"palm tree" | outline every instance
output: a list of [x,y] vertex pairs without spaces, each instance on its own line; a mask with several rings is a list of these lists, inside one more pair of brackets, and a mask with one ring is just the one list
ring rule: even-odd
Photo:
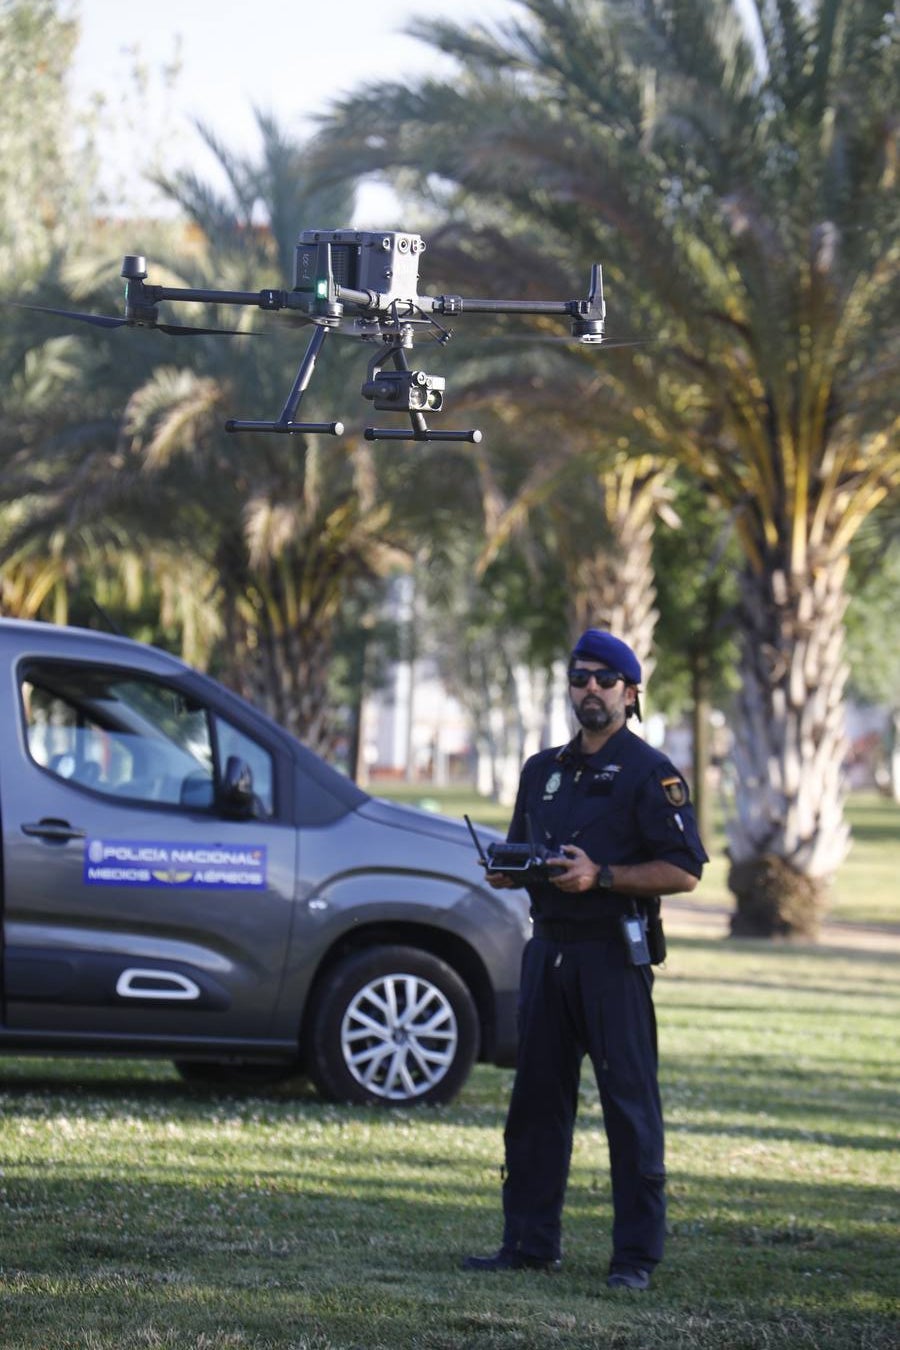
[[[814,933],[849,838],[843,811],[843,635],[848,545],[864,520],[900,483],[896,429],[898,218],[896,207],[898,28],[888,0],[624,0],[521,0],[518,20],[499,32],[420,22],[415,29],[459,62],[457,80],[374,88],[338,108],[333,135],[349,169],[417,170],[451,208],[462,191],[514,228],[523,219],[568,242],[574,260],[603,260],[610,306],[638,337],[653,331],[653,350],[638,349],[604,394],[640,425],[644,449],[679,458],[731,510],[743,549],[741,690],[735,722],[736,818],[729,824],[730,883],[737,900],[734,933]],[[351,136],[378,108],[377,136]]]
[[[528,550],[528,537],[535,534],[551,547],[563,569],[565,628],[560,636],[563,650],[588,626],[606,628],[626,636],[641,662],[646,684],[654,670],[653,640],[656,621],[653,545],[655,519],[662,513],[671,521],[677,519],[668,504],[670,468],[654,455],[627,455],[619,449],[585,447],[584,439],[562,428],[553,435],[534,439],[535,423],[522,421],[517,437],[515,423],[512,428],[519,470],[513,495],[501,497],[492,474],[486,541],[479,564],[484,569],[514,537]],[[531,458],[536,453],[522,480],[522,464]]]
[[[496,323],[489,339],[467,331],[465,354],[455,373],[464,406],[490,418],[490,436],[474,460],[481,484],[486,538],[479,565],[482,571],[513,541],[526,558],[551,548],[565,575],[564,616],[553,652],[558,655],[588,626],[610,627],[626,636],[641,660],[647,681],[654,669],[653,639],[655,622],[652,540],[656,518],[676,519],[669,504],[672,462],[642,450],[642,438],[613,405],[596,416],[597,365],[560,337],[558,322],[551,321],[526,339]],[[548,247],[545,232],[517,223],[510,232],[498,230],[477,202],[464,193],[447,220],[428,231],[429,289],[481,294],[518,293],[524,277],[529,294],[543,297],[568,295],[573,287],[572,263],[559,243]]]
[[6,0],[0,13],[0,128],[4,150],[0,166],[0,271],[5,289],[20,290],[25,278],[42,269],[53,249],[59,247],[68,230],[79,229],[77,172],[72,172],[73,163],[83,168],[84,155],[72,142],[73,121],[66,106],[65,75],[77,42],[77,22],[60,12],[55,0]]

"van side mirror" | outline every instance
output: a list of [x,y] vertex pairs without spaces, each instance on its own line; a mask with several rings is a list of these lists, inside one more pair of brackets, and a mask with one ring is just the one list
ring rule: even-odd
[[230,755],[227,759],[220,789],[220,803],[229,813],[240,816],[251,816],[255,814],[256,801],[254,791],[252,770],[247,762],[238,756]]

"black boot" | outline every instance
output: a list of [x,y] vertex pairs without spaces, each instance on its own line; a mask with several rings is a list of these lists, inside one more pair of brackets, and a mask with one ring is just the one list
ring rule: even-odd
[[625,1288],[638,1291],[646,1291],[650,1286],[650,1272],[642,1268],[620,1268],[612,1270],[607,1279],[607,1285],[611,1288]]

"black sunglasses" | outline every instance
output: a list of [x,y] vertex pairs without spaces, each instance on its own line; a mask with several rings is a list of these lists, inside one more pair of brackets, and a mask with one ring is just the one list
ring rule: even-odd
[[624,677],[618,672],[607,670],[594,671],[581,668],[576,668],[569,671],[568,678],[569,684],[576,688],[586,688],[592,678],[600,688],[606,690],[612,689],[619,681],[623,681]]

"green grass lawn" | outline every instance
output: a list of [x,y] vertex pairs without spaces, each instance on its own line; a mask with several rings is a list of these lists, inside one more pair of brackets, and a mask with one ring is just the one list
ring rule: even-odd
[[543,1347],[588,1350],[896,1350],[900,1308],[897,1258],[898,940],[883,950],[725,942],[675,925],[657,987],[668,1134],[670,1233],[667,1256],[649,1295],[607,1291],[603,1279],[609,1252],[609,1188],[602,1126],[593,1085],[586,1076],[567,1207],[563,1274],[478,1277],[458,1269],[464,1252],[492,1250],[499,1238],[499,1164],[510,1073],[480,1066],[452,1107],[392,1112],[324,1105],[301,1085],[270,1096],[209,1096],[183,1086],[168,1065],[29,1059],[0,1061],[0,1345],[6,1350],[131,1350],[135,1347],[262,1350],[508,1350]]

